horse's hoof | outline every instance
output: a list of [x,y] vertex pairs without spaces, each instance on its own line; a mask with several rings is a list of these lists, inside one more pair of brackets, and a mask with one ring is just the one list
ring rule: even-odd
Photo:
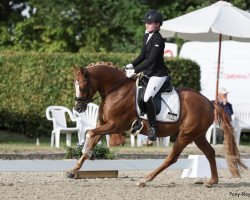
[[146,185],[146,183],[144,182],[140,182],[140,181],[136,183],[137,186],[142,188],[143,187],[147,186]]
[[212,184],[208,183],[204,183],[203,186],[207,188],[212,188]]
[[197,181],[193,184],[204,184],[204,181],[198,180],[200,181]]
[[75,177],[74,173],[73,173],[69,171],[67,171],[66,174],[67,177],[73,179]]
[[213,180],[209,180],[211,181],[204,182],[203,186],[209,188],[211,188],[214,184],[218,184],[218,181]]

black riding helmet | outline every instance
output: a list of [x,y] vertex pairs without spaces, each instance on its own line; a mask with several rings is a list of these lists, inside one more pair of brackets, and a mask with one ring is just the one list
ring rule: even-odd
[[151,10],[147,12],[145,16],[145,20],[144,18],[145,23],[150,23],[154,22],[155,23],[159,23],[160,25],[161,26],[163,22],[163,18],[160,12],[159,12],[155,10]]

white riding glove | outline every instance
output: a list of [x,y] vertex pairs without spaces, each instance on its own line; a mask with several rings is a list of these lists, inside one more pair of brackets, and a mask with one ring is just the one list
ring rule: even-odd
[[134,66],[131,64],[127,64],[125,67],[126,71],[128,69],[134,69]]
[[129,79],[130,78],[135,75],[135,70],[133,69],[126,69],[126,75]]

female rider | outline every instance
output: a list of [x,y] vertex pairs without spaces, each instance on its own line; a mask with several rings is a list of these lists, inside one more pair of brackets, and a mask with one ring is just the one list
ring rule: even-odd
[[146,33],[143,38],[143,43],[140,55],[131,63],[126,66],[126,76],[129,78],[138,73],[143,72],[149,79],[149,81],[145,93],[144,97],[144,101],[146,105],[146,110],[150,128],[149,127],[148,140],[151,141],[156,141],[156,134],[157,130],[156,123],[156,113],[153,98],[157,93],[160,89],[164,83],[169,73],[169,69],[165,66],[163,57],[165,44],[164,40],[159,32],[161,26],[163,22],[163,18],[160,12],[153,10],[150,11],[145,14],[145,21]]

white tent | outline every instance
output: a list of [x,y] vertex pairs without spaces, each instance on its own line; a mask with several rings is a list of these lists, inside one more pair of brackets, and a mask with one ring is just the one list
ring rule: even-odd
[[226,40],[245,41],[250,42],[250,14],[247,12],[240,9],[225,1],[218,1],[218,2],[209,6],[192,12],[176,18],[169,20],[163,22],[161,29],[161,33],[163,37],[170,37],[177,36],[184,39],[188,40],[199,41],[207,41],[205,42],[214,41],[218,41],[219,34],[222,34],[222,40]]
[[188,40],[199,41],[219,41],[218,63],[217,70],[216,87],[216,91],[215,98],[217,99],[218,90],[219,84],[220,64],[221,52],[221,40],[228,40],[245,41],[250,42],[250,14],[240,9],[225,1],[218,1],[218,2],[209,6],[192,12],[176,18],[170,20],[164,21],[161,30],[161,34],[165,37],[170,37],[177,36],[184,39]]
[[[222,44],[223,50],[221,56],[220,84],[220,88],[222,87],[226,88],[229,92],[228,96],[230,101],[233,105],[242,104],[250,104],[250,94],[249,90],[250,78],[250,43],[246,43],[233,41],[223,41]],[[214,100],[215,96],[217,65],[217,56],[218,42],[203,42],[191,41],[183,44],[178,55],[182,58],[190,59],[198,63],[200,67],[201,73],[201,77],[200,81],[201,85],[201,93],[211,100]]]

